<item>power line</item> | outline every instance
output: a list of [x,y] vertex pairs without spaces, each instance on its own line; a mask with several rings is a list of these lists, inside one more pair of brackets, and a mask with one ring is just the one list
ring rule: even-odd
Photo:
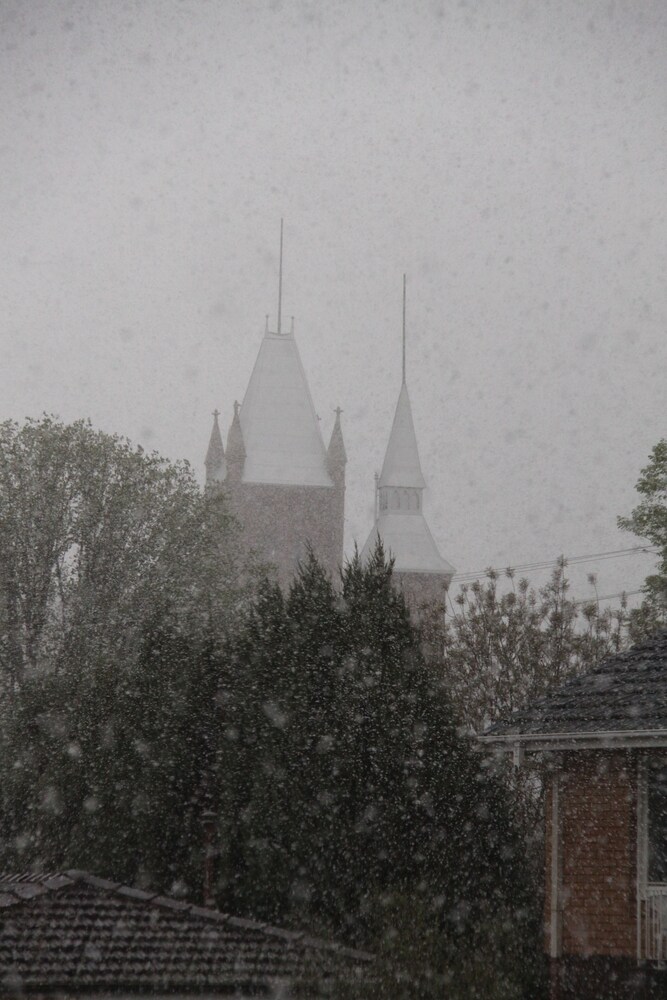
[[624,598],[641,594],[645,591],[640,590],[624,591],[618,593],[592,597],[587,599],[580,599],[573,602],[575,605],[579,606],[604,601]]
[[[658,549],[645,546],[636,546],[628,548],[575,556],[566,558],[567,566],[580,565],[589,562],[597,562],[634,555],[656,553]],[[472,582],[487,576],[490,571],[501,574],[506,572],[507,566],[499,567],[485,568],[481,570],[471,571],[455,574],[452,578],[452,582]],[[523,564],[509,567],[514,571],[527,572],[552,568],[558,565],[560,557],[555,559]]]

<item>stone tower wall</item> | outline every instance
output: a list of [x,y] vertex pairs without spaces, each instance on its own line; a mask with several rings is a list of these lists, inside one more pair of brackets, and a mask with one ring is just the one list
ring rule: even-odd
[[426,604],[445,604],[449,580],[448,577],[437,574],[395,572],[393,577],[396,585],[400,587],[409,608],[414,617],[418,620],[420,609]]
[[309,542],[312,546],[317,557],[336,584],[343,557],[343,520],[344,486],[325,487],[232,482],[226,481],[224,488],[231,510],[241,525],[240,543],[245,551],[253,551],[259,559],[276,566],[279,584],[286,589],[294,576],[300,559],[305,556]]

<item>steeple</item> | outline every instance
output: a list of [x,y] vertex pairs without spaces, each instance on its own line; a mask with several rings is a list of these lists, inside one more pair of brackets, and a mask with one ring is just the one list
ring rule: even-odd
[[270,324],[268,315],[255,364],[241,404],[236,402],[224,453],[219,435],[210,456],[217,474],[221,474],[220,463],[214,460],[218,450],[224,457],[224,492],[230,511],[237,520],[239,548],[275,568],[280,585],[288,587],[310,544],[328,573],[336,580],[343,558],[345,475],[346,456],[338,414],[328,451],[325,446],[294,335],[294,320],[283,314],[283,223],[281,219],[276,321]]
[[228,473],[228,479],[232,481],[240,481],[243,475],[246,453],[242,429],[239,417],[239,404],[235,400],[234,407],[234,416],[228,433],[227,442],[227,450],[226,461]]
[[344,480],[347,457],[341,428],[340,415],[342,411],[338,406],[335,411],[336,417],[329,444],[327,451],[327,464],[329,473],[333,481]]
[[368,558],[380,536],[386,552],[393,555],[395,574],[412,577],[431,576],[448,584],[455,569],[440,555],[423,513],[423,494],[426,484],[421,466],[411,406],[406,380],[405,348],[406,344],[405,295],[406,283],[404,274],[403,281],[402,369],[401,386],[381,473],[376,483],[377,501],[376,522],[362,551],[362,559]]
[[411,406],[406,382],[404,380],[401,387],[378,485],[379,489],[392,486],[422,490],[426,486],[421,467]]
[[218,420],[219,412],[216,408],[213,413],[213,424],[210,437],[205,461],[206,473],[206,485],[223,482],[226,474],[226,469],[225,454]]

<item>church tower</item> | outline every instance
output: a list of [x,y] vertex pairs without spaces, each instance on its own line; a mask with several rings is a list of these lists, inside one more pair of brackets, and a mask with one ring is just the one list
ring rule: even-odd
[[266,329],[242,404],[236,403],[224,450],[215,414],[206,462],[207,487],[222,489],[241,527],[241,541],[245,549],[254,551],[260,559],[275,566],[281,586],[288,586],[309,544],[334,581],[342,562],[346,456],[338,409],[328,451],[325,447],[293,331],[282,331],[282,225],[281,221],[279,296],[276,332]]
[[367,560],[380,537],[386,553],[394,558],[394,578],[402,589],[411,608],[416,611],[424,603],[444,600],[444,596],[455,570],[440,554],[423,513],[423,496],[426,484],[421,467],[405,372],[405,275],[403,285],[403,351],[402,382],[382,469],[376,485],[376,521],[361,554],[362,561]]

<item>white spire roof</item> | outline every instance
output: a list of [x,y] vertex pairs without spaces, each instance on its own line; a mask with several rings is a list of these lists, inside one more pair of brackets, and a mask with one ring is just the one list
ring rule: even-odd
[[394,557],[394,570],[398,573],[419,573],[452,576],[455,571],[454,567],[440,555],[427,523],[422,514],[389,512],[380,514],[362,550],[361,559],[365,563],[374,550],[379,536],[382,540],[386,555]]
[[441,556],[422,511],[422,492],[426,484],[421,468],[408,391],[404,380],[401,387],[381,474],[377,484],[380,492],[381,509],[361,554],[362,562],[368,560],[380,536],[386,553],[394,558],[394,568],[397,573],[411,573],[434,574],[451,578],[455,571],[453,566]]
[[267,332],[264,336],[239,415],[246,455],[242,481],[263,483],[332,486],[332,481],[327,469],[326,451],[294,336]]
[[412,487],[421,489],[426,486],[421,468],[410,402],[405,380],[401,388],[378,486]]

